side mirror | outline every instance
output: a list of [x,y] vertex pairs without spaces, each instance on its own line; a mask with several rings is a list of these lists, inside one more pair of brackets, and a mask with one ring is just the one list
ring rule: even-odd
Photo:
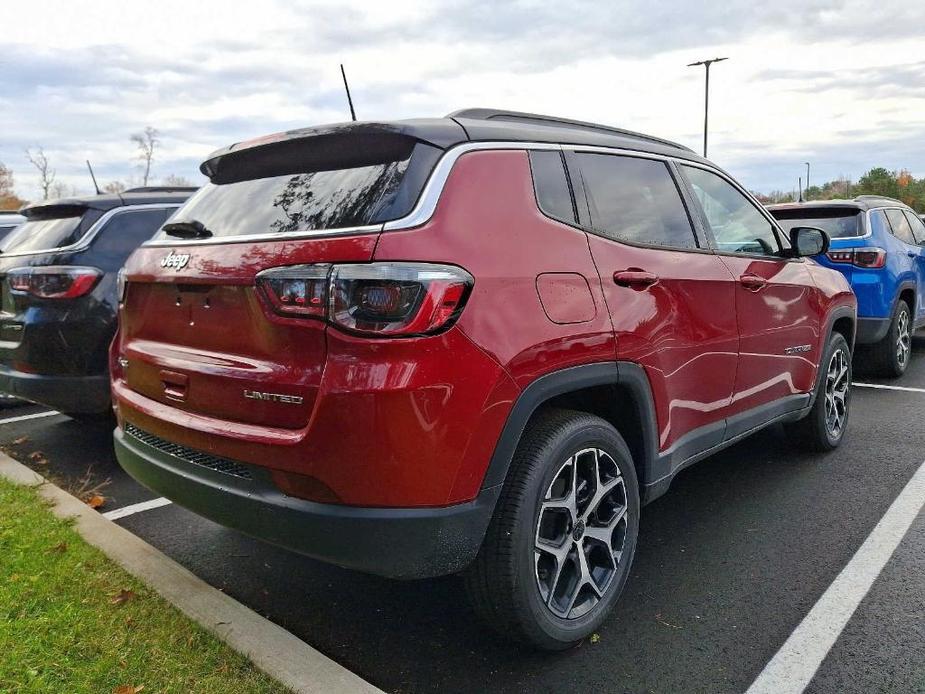
[[827,252],[829,248],[830,242],[829,236],[826,231],[813,227],[793,227],[789,233],[793,257],[809,257],[823,254]]

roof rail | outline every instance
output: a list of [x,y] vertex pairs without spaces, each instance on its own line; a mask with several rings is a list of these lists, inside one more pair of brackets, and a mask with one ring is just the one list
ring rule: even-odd
[[199,189],[197,186],[144,186],[127,189],[121,192],[124,193],[161,193],[184,192],[193,192]]
[[452,112],[445,117],[450,118],[463,118],[479,120],[500,120],[552,127],[556,127],[586,130],[643,140],[687,151],[694,151],[689,148],[673,141],[628,130],[594,123],[563,118],[553,116],[523,112],[484,108],[469,108]]

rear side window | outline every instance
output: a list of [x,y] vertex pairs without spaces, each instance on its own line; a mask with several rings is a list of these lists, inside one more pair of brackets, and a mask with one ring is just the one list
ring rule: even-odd
[[684,249],[697,248],[696,238],[678,189],[665,163],[660,161],[633,157],[592,153],[578,153],[576,157],[587,197],[593,229],[614,240]]
[[[321,168],[313,169],[313,161],[307,161],[300,172],[207,184],[189,199],[175,217],[175,221],[199,221],[210,231],[213,237],[228,237],[258,234],[284,234],[372,225],[400,218],[411,211],[441,151],[436,148],[420,144],[399,153],[400,160],[393,151],[387,161],[364,161],[357,165],[344,159],[340,169],[336,161],[326,160]],[[272,166],[265,166],[258,172],[264,174],[274,171]],[[169,235],[159,232],[156,238],[171,239]],[[290,169],[294,167],[290,160],[282,160]]]
[[54,249],[71,245],[81,239],[98,216],[85,208],[64,207],[58,208],[41,209],[32,214],[0,243],[0,253],[7,254],[37,252]]
[[898,209],[887,209],[885,211],[894,235],[899,239],[910,245],[916,245],[916,241],[913,234],[912,229],[902,210]]
[[548,216],[572,224],[576,223],[576,214],[561,152],[555,151],[530,151],[530,161],[536,196],[539,208]]
[[138,246],[150,239],[176,208],[165,208],[134,210],[128,209],[117,214],[108,221],[93,241],[93,250],[98,255],[101,265],[114,264],[121,265]]
[[921,245],[921,244],[925,243],[925,223],[922,222],[921,218],[914,213],[905,210],[905,214],[912,230],[913,235],[917,244]]
[[863,235],[863,229],[860,222],[861,212],[855,208],[816,208],[780,209],[771,211],[772,215],[779,221],[783,230],[789,234],[791,229],[802,226],[821,228],[832,238],[844,238],[857,237]]

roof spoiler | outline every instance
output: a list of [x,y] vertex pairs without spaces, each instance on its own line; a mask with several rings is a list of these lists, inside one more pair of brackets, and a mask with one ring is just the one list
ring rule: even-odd
[[442,119],[414,119],[394,122],[351,122],[287,131],[235,144],[212,153],[200,166],[200,171],[214,183],[221,184],[272,176],[365,166],[408,158],[417,142],[444,149],[467,139],[464,130],[456,123]]

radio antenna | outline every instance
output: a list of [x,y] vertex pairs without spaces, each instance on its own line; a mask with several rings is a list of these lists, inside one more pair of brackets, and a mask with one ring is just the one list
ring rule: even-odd
[[347,97],[351,116],[353,122],[357,120],[352,100],[350,91],[343,64],[340,64],[340,68]]
[[91,165],[88,159],[86,162],[95,190],[98,195],[102,194],[101,190],[100,190]]

